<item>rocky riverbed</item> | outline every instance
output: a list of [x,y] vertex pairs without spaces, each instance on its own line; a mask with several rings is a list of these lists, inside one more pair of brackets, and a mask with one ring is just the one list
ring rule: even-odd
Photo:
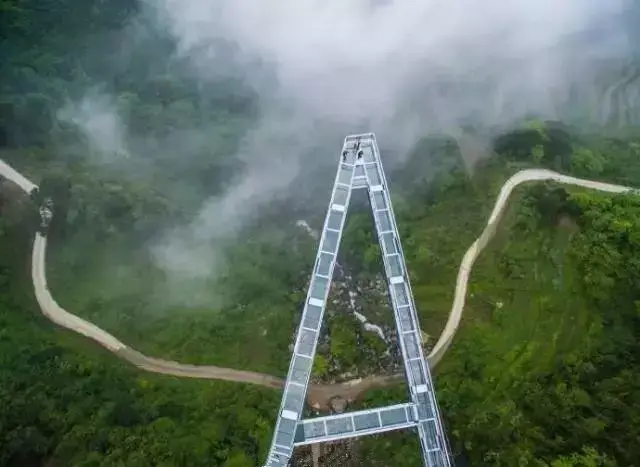
[[[316,355],[316,360],[321,359],[312,376],[312,383],[332,383],[375,374],[395,374],[401,371],[401,358],[387,286],[382,271],[376,277],[358,277],[349,270],[348,266],[342,262],[336,265]],[[319,233],[310,227],[306,221],[300,220],[296,225],[305,231],[315,240],[319,240]]]

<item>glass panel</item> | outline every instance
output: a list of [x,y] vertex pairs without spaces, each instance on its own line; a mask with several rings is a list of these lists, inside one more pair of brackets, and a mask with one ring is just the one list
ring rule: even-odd
[[379,211],[375,213],[378,220],[378,224],[381,231],[383,232],[392,230],[391,223],[388,211]]
[[286,418],[282,418],[279,427],[279,431],[284,433],[293,434],[294,434],[297,423],[296,421],[287,419]]
[[289,445],[291,442],[292,434],[279,431],[276,436],[276,444],[282,445],[285,446]]
[[409,305],[408,304],[408,297],[406,289],[405,284],[401,283],[402,284],[394,284],[394,291],[398,305],[399,306]]
[[347,197],[348,193],[348,189],[341,187],[337,187],[335,191],[335,195],[333,200],[332,203],[340,205],[346,205]]
[[401,324],[400,322],[401,331],[410,331],[414,330],[413,323],[409,316],[408,317],[408,312],[409,308],[407,307],[404,309],[407,310],[405,313],[401,312],[399,312],[400,318]]
[[352,169],[347,167],[343,165],[341,165],[341,169],[340,170],[338,179],[339,183],[347,184],[347,185],[351,184]]
[[364,177],[365,175],[365,171],[364,166],[360,165],[357,165],[355,169],[355,176],[358,177]]
[[433,407],[431,402],[431,398],[429,393],[422,393],[417,395],[418,403],[418,410],[420,419],[430,418],[434,418],[435,416],[433,411]]
[[370,145],[367,146],[363,148],[364,152],[363,156],[364,160],[366,163],[370,162],[374,162],[373,151]]
[[329,281],[325,278],[317,277],[319,276],[314,276],[314,279],[312,289],[311,297],[318,299],[323,300],[325,299],[325,295]]
[[327,253],[321,253],[318,263],[317,270],[317,274],[328,276],[329,274],[331,263],[334,255]]
[[384,426],[389,426],[398,424],[406,422],[406,414],[403,408],[395,408],[397,409],[387,410],[382,412],[381,415],[382,422]]
[[345,417],[345,418],[336,419],[332,420],[327,420],[327,434],[338,434],[349,433],[353,431],[351,424],[351,420]]
[[301,384],[305,384],[311,369],[311,359],[300,356],[295,356],[294,361],[292,376],[292,380],[296,382]]
[[374,204],[376,209],[385,209],[387,208],[387,204],[385,199],[384,194],[382,191],[376,191],[378,192],[374,192]]
[[306,314],[305,312],[304,326],[311,329],[317,329],[320,323],[320,318],[322,311],[320,307],[313,305],[307,304]]
[[427,435],[426,437],[427,445],[429,449],[440,449],[437,429],[434,421],[428,421],[423,423],[423,426]]
[[405,414],[406,418],[408,421],[413,420],[415,419],[415,415],[413,409],[409,407],[405,407]]
[[418,385],[426,383],[425,378],[420,361],[413,361],[409,363],[409,370],[413,377],[413,384]]
[[354,179],[353,187],[354,189],[366,187],[367,186],[367,182],[365,178],[356,178],[358,179]]
[[379,175],[377,169],[376,165],[368,165],[366,171],[367,169],[367,173],[371,186],[377,186],[381,184]]
[[408,334],[404,336],[406,351],[407,349],[407,354],[409,359],[417,358],[419,355],[418,350],[418,346],[414,334]]
[[393,254],[397,253],[397,251],[393,233],[387,233],[382,235],[384,246],[385,246],[386,254]]
[[418,417],[420,421],[428,418],[430,418],[429,413],[428,407],[424,404],[420,403],[417,406]]
[[327,223],[327,227],[334,230],[340,230],[343,213],[335,211],[336,210],[331,210],[329,214],[328,222]]
[[447,467],[448,463],[449,462],[445,462],[443,452],[440,450],[436,451],[432,451],[428,452],[428,456],[430,460],[431,463],[427,465],[432,465],[435,467]]
[[[286,391],[284,406],[285,410],[290,410],[299,414],[302,410],[304,405],[304,395],[303,388],[297,387],[299,386],[289,385]],[[295,421],[291,421],[282,417],[282,423],[287,422],[292,422],[293,426],[290,432],[293,433],[295,428]]]
[[337,252],[338,240],[339,235],[338,232],[326,231],[321,249],[328,252],[333,253]]
[[324,426],[323,422],[308,422],[304,424],[304,432],[307,438],[313,438],[323,436],[325,435]]
[[295,442],[301,442],[305,440],[306,438],[304,430],[304,425],[302,424],[298,424],[296,429],[295,438],[294,437]]
[[315,342],[316,333],[307,329],[303,329],[299,340],[297,352],[304,355],[310,356],[312,352],[314,342]]
[[377,414],[373,413],[368,414],[364,414],[356,416],[354,418],[356,430],[364,430],[379,427],[379,423]]
[[402,270],[400,263],[400,260],[398,256],[399,255],[389,256],[388,258],[390,277],[396,277],[401,276],[403,275]]

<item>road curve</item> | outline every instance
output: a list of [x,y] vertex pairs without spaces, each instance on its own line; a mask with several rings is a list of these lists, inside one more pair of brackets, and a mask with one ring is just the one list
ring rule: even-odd
[[442,358],[448,349],[459,326],[466,299],[469,276],[473,265],[476,259],[494,235],[501,216],[504,211],[507,202],[513,190],[519,185],[526,182],[541,181],[552,181],[612,193],[622,193],[634,191],[634,188],[572,177],[544,169],[527,169],[518,172],[507,180],[502,187],[486,226],[481,234],[473,243],[464,255],[459,268],[453,302],[446,325],[437,342],[428,356],[429,362],[431,367],[435,366]]
[[[90,338],[118,356],[146,371],[182,377],[222,380],[247,383],[273,388],[283,388],[284,380],[266,374],[208,365],[191,365],[147,356],[129,347],[101,328],[65,310],[56,303],[47,286],[46,275],[46,238],[38,233],[35,238],[32,259],[32,277],[36,298],[43,314],[58,325]],[[435,366],[442,358],[451,344],[460,323],[465,303],[468,282],[471,269],[476,259],[493,236],[509,197],[514,188],[525,182],[550,180],[611,193],[622,193],[635,190],[628,187],[575,178],[544,169],[527,169],[519,172],[506,181],[502,187],[486,226],[481,234],[464,255],[459,269],[452,307],[444,329],[428,358],[431,367]],[[331,398],[339,396],[349,400],[356,398],[365,391],[374,387],[381,387],[402,379],[401,375],[387,377],[374,376],[332,385],[310,385],[307,399],[311,404],[324,408]],[[0,174],[15,183],[28,194],[37,186],[0,159]]]
[[98,342],[112,352],[118,352],[127,346],[105,331],[91,323],[75,315],[68,312],[59,306],[50,293],[47,283],[45,273],[46,238],[38,233],[35,238],[32,256],[32,281],[34,285],[35,294],[42,313],[54,323],[90,338]]
[[68,312],[58,305],[48,289],[45,273],[46,238],[38,233],[35,237],[32,260],[32,277],[37,301],[44,315],[56,324],[83,335],[95,341],[110,351],[140,368],[149,371],[183,377],[205,378],[250,383],[269,387],[278,388],[283,386],[283,381],[273,376],[252,372],[213,366],[182,364],[176,362],[148,357],[127,346],[112,335],[95,325],[79,317]]
[[37,186],[2,160],[0,158],[0,175],[6,178],[14,183],[20,187],[25,193],[29,195],[33,189],[37,187]]

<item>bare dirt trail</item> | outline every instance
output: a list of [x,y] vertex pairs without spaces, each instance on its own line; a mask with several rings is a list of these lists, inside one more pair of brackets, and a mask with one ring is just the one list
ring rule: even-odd
[[467,293],[467,287],[472,267],[476,259],[495,234],[499,221],[505,209],[508,200],[514,189],[522,183],[538,181],[553,181],[559,183],[577,186],[610,193],[621,193],[637,191],[634,188],[572,177],[544,169],[527,169],[518,172],[507,180],[502,186],[492,212],[482,233],[470,247],[464,255],[459,268],[453,302],[446,325],[437,342],[430,353],[428,359],[431,367],[439,363],[451,344],[461,320]]
[[[46,275],[46,238],[37,233],[34,242],[32,260],[32,278],[36,298],[43,314],[58,325],[88,337],[123,359],[146,371],[180,377],[222,380],[253,384],[276,389],[284,387],[284,380],[267,374],[208,365],[191,365],[147,356],[129,347],[101,328],[65,310],[56,303],[47,286]],[[622,193],[635,190],[628,187],[580,179],[541,169],[528,169],[516,173],[502,187],[486,226],[479,238],[472,244],[463,257],[458,274],[452,307],[445,327],[428,358],[431,367],[435,366],[442,358],[451,344],[462,318],[470,272],[475,260],[493,236],[509,197],[515,187],[526,182],[549,180],[611,193]],[[386,377],[374,376],[341,383],[326,385],[310,385],[307,397],[310,405],[324,409],[335,396],[348,400],[355,400],[369,389],[386,386],[404,379],[401,375]],[[0,175],[14,182],[29,195],[37,186],[0,159]]]
[[37,186],[2,160],[0,158],[0,175],[18,185],[26,194],[30,194],[33,189],[38,187]]

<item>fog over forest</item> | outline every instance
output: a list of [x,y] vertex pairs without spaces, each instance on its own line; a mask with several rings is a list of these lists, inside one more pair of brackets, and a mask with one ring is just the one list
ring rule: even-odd
[[[529,115],[554,119],[568,116],[577,105],[586,106],[595,120],[608,120],[615,111],[607,97],[606,66],[623,61],[631,52],[624,1],[543,0],[536,2],[517,0],[427,2],[388,1],[288,0],[275,3],[262,0],[163,0],[156,4],[147,3],[123,35],[127,40],[126,55],[133,61],[155,42],[141,39],[151,30],[167,32],[177,43],[170,57],[173,73],[188,77],[192,92],[208,93],[206,84],[228,78],[252,91],[256,105],[256,116],[233,155],[242,165],[223,192],[205,200],[190,224],[164,232],[151,246],[156,262],[166,271],[190,277],[208,275],[216,263],[218,245],[232,237],[277,196],[300,197],[298,177],[312,177],[318,167],[333,166],[343,135],[354,132],[375,131],[383,147],[393,148],[385,160],[389,166],[402,161],[421,137],[439,131],[461,139],[463,126],[507,127]],[[58,116],[79,125],[101,152],[126,158],[135,157],[135,135],[120,118],[116,98],[91,87],[81,99],[62,108]],[[219,128],[213,125],[182,129],[166,136],[158,146],[173,147],[176,158],[213,138]]]

